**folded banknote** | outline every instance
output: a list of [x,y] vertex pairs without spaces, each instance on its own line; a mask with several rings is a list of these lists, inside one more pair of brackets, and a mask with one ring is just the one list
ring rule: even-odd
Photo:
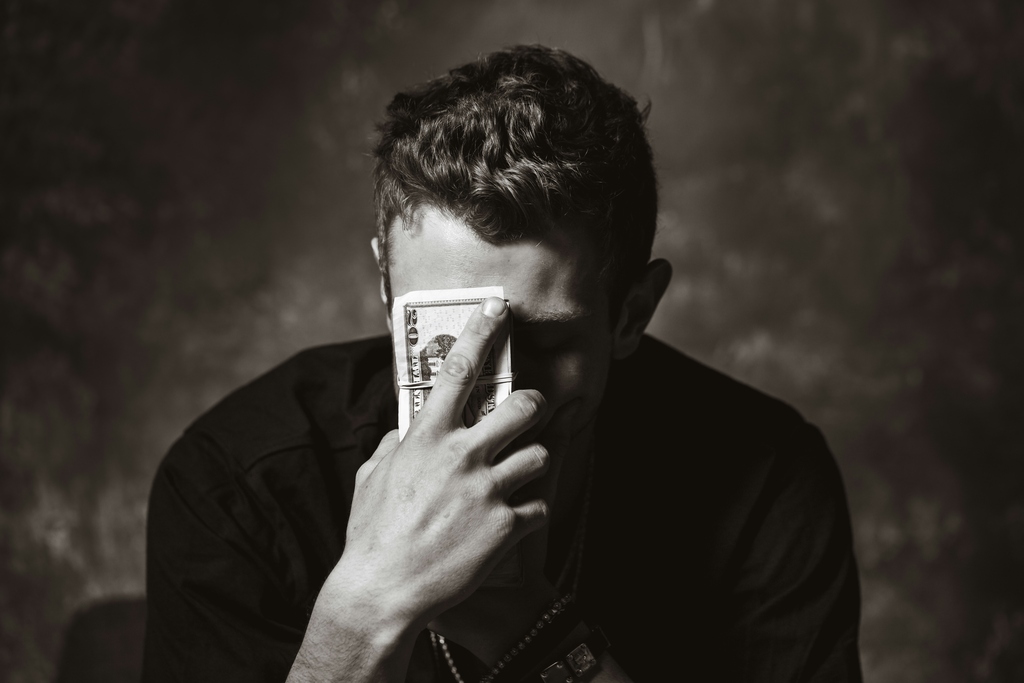
[[[441,365],[471,316],[481,302],[490,297],[504,298],[502,286],[491,287],[414,291],[395,298],[392,312],[394,342],[399,388],[399,435],[402,439],[427,399]],[[467,402],[464,413],[465,424],[471,426],[492,411],[512,392],[512,357],[510,325],[506,325],[485,359],[480,372],[480,377]]]

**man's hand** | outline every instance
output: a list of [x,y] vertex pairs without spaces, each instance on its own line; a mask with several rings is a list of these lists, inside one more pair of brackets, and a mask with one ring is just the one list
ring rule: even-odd
[[548,452],[539,444],[526,445],[495,462],[496,456],[516,437],[541,419],[545,406],[544,398],[536,391],[516,391],[489,416],[469,429],[463,423],[464,407],[479,375],[481,365],[508,313],[504,302],[494,297],[482,303],[447,356],[427,402],[400,445],[395,431],[388,435],[358,474],[342,566],[349,581],[359,575],[390,601],[397,599],[414,615],[426,620],[467,597],[482,581],[496,562],[515,542],[547,521],[548,507],[541,498],[510,505],[507,498],[523,484],[543,474],[548,465]]
[[[483,662],[491,664],[507,652],[509,647],[525,634],[539,616],[559,594],[544,573],[548,542],[548,525],[522,539],[520,546],[524,569],[524,584],[516,589],[483,587],[477,590],[468,598],[446,611],[430,623],[431,629],[469,649]],[[560,467],[569,445],[571,416],[563,411],[555,415],[546,426],[540,439],[549,454],[550,464],[545,475],[528,483],[516,493],[513,499],[537,497],[545,501],[550,509],[554,509],[556,489]]]
[[359,469],[343,555],[321,590],[291,680],[331,680],[331,673],[359,680],[354,671],[365,672],[367,679],[387,680],[404,677],[413,638],[430,620],[472,594],[508,548],[548,521],[549,507],[544,498],[528,498],[509,503],[509,495],[545,473],[549,463],[548,450],[537,442],[501,451],[542,419],[546,403],[537,391],[516,391],[485,419],[468,429],[463,422],[463,409],[479,375],[482,363],[509,311],[502,299],[490,298],[475,312],[441,367],[429,400],[400,444],[394,431],[384,438],[374,455]]

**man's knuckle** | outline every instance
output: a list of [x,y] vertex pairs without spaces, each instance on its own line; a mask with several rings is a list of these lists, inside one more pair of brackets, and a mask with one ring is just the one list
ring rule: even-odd
[[550,508],[547,502],[541,499],[536,501],[530,507],[527,521],[545,521],[549,519],[551,513]]
[[441,371],[446,377],[459,383],[464,384],[472,380],[474,370],[473,363],[464,355],[457,353],[450,353],[444,362],[441,367]]
[[505,496],[504,485],[506,484],[501,479],[493,475],[493,473],[489,473],[487,476],[481,477],[481,488],[480,490],[481,496],[490,500],[499,500]]
[[501,484],[498,479],[489,471],[481,477],[481,481],[480,490],[483,496],[490,498],[501,494]]
[[533,444],[530,449],[530,453],[534,457],[536,464],[538,470],[546,470],[550,462],[550,454],[547,448],[540,444]]
[[448,449],[451,456],[450,462],[453,467],[461,468],[468,458],[471,453],[471,449],[468,443],[460,439],[453,439],[450,443]]
[[474,315],[467,322],[465,329],[471,333],[481,336],[486,336],[490,329],[491,324],[488,318],[480,315]]
[[544,407],[544,401],[539,394],[522,392],[515,394],[515,404],[524,419],[532,419],[542,411]]
[[515,511],[507,507],[500,507],[497,516],[497,532],[500,537],[506,537],[514,532],[516,525],[518,516]]

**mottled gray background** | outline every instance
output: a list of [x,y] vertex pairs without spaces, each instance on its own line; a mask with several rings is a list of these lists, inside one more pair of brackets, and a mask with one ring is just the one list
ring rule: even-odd
[[[384,332],[369,242],[372,226],[368,149],[374,119],[394,92],[498,46],[540,41],[570,49],[653,107],[650,124],[664,198],[656,250],[677,272],[652,331],[685,352],[788,400],[826,432],[848,484],[864,595],[862,654],[867,680],[889,683],[1024,680],[1024,160],[1024,19],[1020,2],[748,0],[542,2],[259,0],[4,0],[0,79],[0,679],[29,682],[53,680],[70,620],[83,609],[144,591],[144,527],[148,486],[161,455],[188,421],[226,392],[305,346]],[[630,454],[656,476],[659,454]]]

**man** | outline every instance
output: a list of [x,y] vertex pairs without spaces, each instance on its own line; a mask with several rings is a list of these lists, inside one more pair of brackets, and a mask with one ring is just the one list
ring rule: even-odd
[[[444,361],[428,401],[400,443],[396,435],[396,387],[390,339],[367,340],[306,351],[221,402],[187,430],[159,468],[150,503],[146,680],[410,681],[626,680],[859,681],[857,646],[859,599],[847,508],[839,473],[819,433],[790,408],[708,369],[643,334],[672,275],[666,261],[649,261],[656,219],[656,183],[643,118],[634,100],[568,53],[539,47],[518,47],[489,55],[392,100],[375,151],[376,252],[385,304],[409,291],[503,285],[506,299],[488,298],[474,314]],[[463,408],[489,348],[510,316],[514,316],[516,392],[472,428],[463,424]],[[495,565],[518,543],[524,568],[518,587],[482,587]]]

